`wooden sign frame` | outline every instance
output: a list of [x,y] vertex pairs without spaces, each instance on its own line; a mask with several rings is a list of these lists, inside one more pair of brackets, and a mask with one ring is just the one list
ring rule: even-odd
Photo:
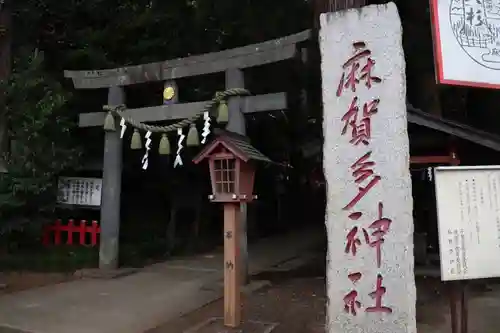
[[[483,1],[476,1],[471,5],[461,0],[430,0],[430,7],[432,27],[436,81],[441,84],[487,88],[500,89],[500,47],[495,46],[500,42],[500,36],[496,38],[495,34],[488,33],[487,24],[491,25],[500,32],[500,14],[494,14]],[[481,11],[480,15],[469,12],[472,8],[474,12]],[[481,27],[483,20],[485,24]]]

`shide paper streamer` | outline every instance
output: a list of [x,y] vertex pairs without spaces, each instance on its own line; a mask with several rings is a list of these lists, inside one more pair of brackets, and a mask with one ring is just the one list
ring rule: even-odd
[[203,139],[201,141],[202,144],[205,144],[208,136],[210,133],[210,117],[209,112],[205,112],[204,115],[204,126],[202,134]]
[[152,132],[148,131],[145,135],[146,140],[145,147],[146,151],[142,159],[142,169],[145,170],[148,168],[148,160],[151,143],[152,142],[151,138]]
[[178,166],[183,166],[183,162],[180,154],[183,148],[182,144],[183,140],[184,142],[185,136],[183,133],[182,128],[179,128],[178,131],[178,137],[179,135],[178,144],[178,148],[176,154],[177,154],[174,163],[174,168]]
[[123,139],[123,137],[127,128],[125,119],[123,118],[122,117],[120,123],[121,129],[120,138]]

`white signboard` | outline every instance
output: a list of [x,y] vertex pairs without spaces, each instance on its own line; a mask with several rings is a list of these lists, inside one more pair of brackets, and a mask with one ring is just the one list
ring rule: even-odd
[[435,58],[437,79],[439,83],[490,88],[500,88],[500,0],[431,0]]
[[58,186],[58,203],[65,204],[74,205],[97,206],[101,206],[102,179],[96,178],[59,177]]
[[412,198],[409,168],[409,143],[407,129],[405,61],[402,46],[402,28],[396,5],[390,4],[373,6],[321,15],[320,45],[322,60],[324,159],[324,172],[327,185],[327,205],[326,222],[328,237],[327,289],[328,293],[328,331],[332,333],[343,332],[376,333],[416,333],[415,309],[416,293],[414,277]]
[[441,269],[442,281],[500,277],[500,166],[480,166],[474,167],[462,166],[460,167],[440,167],[435,169],[435,180],[438,220]]

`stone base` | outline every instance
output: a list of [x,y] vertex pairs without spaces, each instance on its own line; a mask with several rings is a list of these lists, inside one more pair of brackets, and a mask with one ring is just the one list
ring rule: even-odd
[[224,318],[211,318],[183,332],[184,333],[271,333],[278,324],[279,323],[268,323],[256,321],[246,321],[241,324],[238,328],[234,328],[224,327]]

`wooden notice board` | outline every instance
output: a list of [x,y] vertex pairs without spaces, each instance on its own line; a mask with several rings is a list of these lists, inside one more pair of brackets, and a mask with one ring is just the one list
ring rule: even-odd
[[453,166],[435,168],[435,182],[437,206],[441,267],[441,276],[443,281],[500,277],[500,210],[500,166]]
[[60,177],[58,181],[58,193],[57,202],[61,204],[84,206],[93,206],[98,207],[101,205],[102,179],[98,178],[67,177]]

